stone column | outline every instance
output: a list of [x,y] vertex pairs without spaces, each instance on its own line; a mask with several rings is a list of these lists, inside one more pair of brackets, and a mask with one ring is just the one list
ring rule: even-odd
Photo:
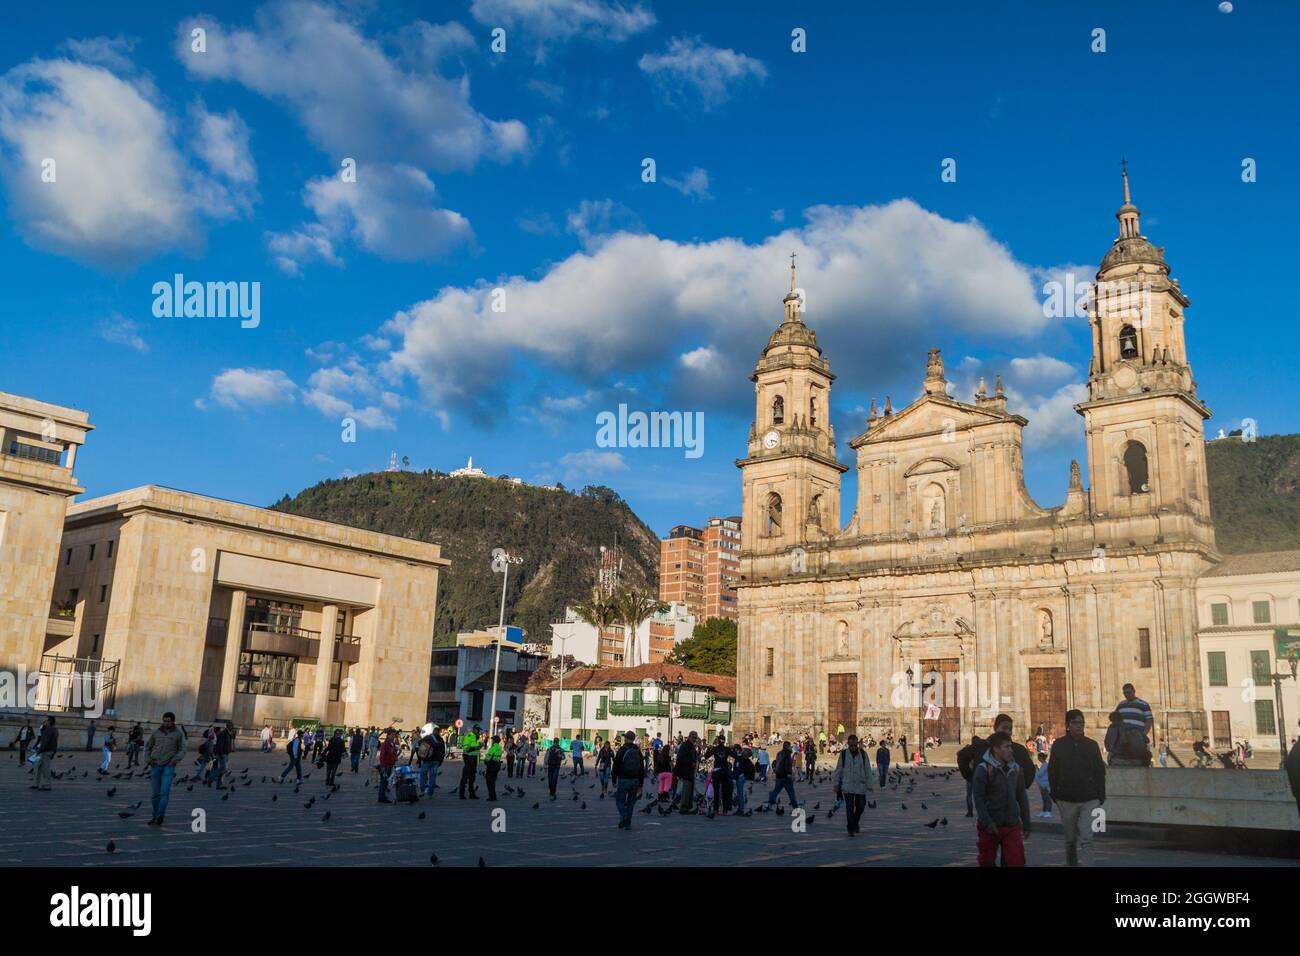
[[231,596],[226,642],[219,696],[218,712],[216,716],[233,720],[235,696],[237,684],[239,659],[241,652],[247,602],[247,592],[243,590],[235,590]]
[[338,607],[331,604],[324,606],[321,616],[320,647],[316,667],[316,674],[311,713],[324,724],[329,701],[330,680],[332,668]]

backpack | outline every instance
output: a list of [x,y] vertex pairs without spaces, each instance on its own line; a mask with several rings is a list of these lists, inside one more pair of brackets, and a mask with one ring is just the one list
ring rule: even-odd
[[627,777],[639,777],[643,772],[644,768],[642,755],[636,747],[626,745],[620,760],[620,776]]
[[417,755],[421,762],[428,762],[432,756],[433,747],[430,741],[426,739],[419,744]]

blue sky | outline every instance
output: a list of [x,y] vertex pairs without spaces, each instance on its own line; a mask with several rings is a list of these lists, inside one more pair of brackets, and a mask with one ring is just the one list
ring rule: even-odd
[[[808,318],[838,375],[831,409],[844,461],[872,397],[902,407],[918,395],[928,347],[942,348],[955,397],[967,399],[978,375],[1003,372],[1014,409],[1027,417],[1027,484],[1041,505],[1062,502],[1071,457],[1083,458],[1081,420],[1073,411],[1088,365],[1086,324],[1043,316],[1042,282],[1071,272],[1088,279],[1116,233],[1120,156],[1126,156],[1143,225],[1192,299],[1186,338],[1212,434],[1254,417],[1262,434],[1300,432],[1300,412],[1282,381],[1297,357],[1288,284],[1297,248],[1296,6],[1243,0],[1225,14],[1217,2],[825,4],[806,12],[778,2],[656,5],[593,0],[221,4],[189,7],[174,1],[107,11],[102,4],[54,3],[10,9],[0,48],[0,268],[5,390],[87,409],[95,426],[77,471],[92,496],[151,482],[263,505],[324,478],[382,469],[394,449],[417,469],[475,465],[540,483],[609,484],[657,531],[739,510],[741,458],[753,409],[749,370],[781,314],[790,252],[798,252]],[[704,412],[706,450],[597,448],[595,415],[618,408]],[[260,282],[260,320],[154,316],[152,287],[178,273],[193,281]],[[791,51],[793,29],[806,30],[806,53]],[[941,182],[941,162],[956,160],[956,182]],[[356,442],[342,441],[344,417],[357,421]],[[1257,163],[1257,182],[1242,182],[1244,159]],[[491,50],[493,29],[505,30],[505,53]],[[356,160],[356,183],[340,176],[346,158]],[[644,159],[654,159],[656,182],[642,181]],[[205,30],[204,52],[192,50],[193,28]],[[53,158],[55,182],[42,181],[43,160]]]

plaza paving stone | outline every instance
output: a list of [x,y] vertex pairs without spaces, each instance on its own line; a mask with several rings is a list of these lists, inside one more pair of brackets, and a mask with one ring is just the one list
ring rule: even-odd
[[[619,831],[613,798],[601,800],[594,773],[574,781],[564,774],[556,803],[549,800],[543,777],[499,781],[500,803],[488,803],[481,778],[478,801],[458,801],[454,789],[462,771],[460,761],[445,763],[436,795],[417,804],[380,805],[363,763],[361,774],[340,771],[341,789],[330,795],[323,770],[305,766],[308,777],[297,794],[292,783],[274,783],[285,763],[282,754],[239,750],[229,761],[237,783],[231,790],[210,789],[183,779],[193,768],[190,759],[180,768],[163,829],[150,827],[148,776],[112,779],[125,768],[125,757],[116,757],[107,779],[95,774],[100,754],[77,750],[58,754],[52,792],[36,792],[15,751],[0,751],[0,866],[426,866],[435,852],[440,866],[511,865],[534,866],[974,866],[975,822],[964,816],[964,783],[958,775],[928,777],[937,771],[917,770],[914,794],[905,795],[906,785],[868,795],[878,806],[865,812],[859,837],[846,836],[842,810],[827,818],[834,799],[829,781],[795,787],[814,818],[805,833],[792,832],[790,815],[756,814],[749,818],[635,814],[632,832]],[[1097,837],[1097,864],[1127,867],[1285,866],[1297,861],[1183,850],[1130,835],[1104,834]],[[1026,842],[1029,865],[1064,865],[1061,834],[1043,827]],[[191,831],[192,809],[206,811],[206,832]],[[505,833],[492,832],[492,809],[505,809]],[[764,791],[756,783],[749,806],[757,806]],[[945,816],[949,825],[928,829],[923,824]],[[506,785],[524,790],[523,798],[504,794]],[[132,817],[118,818],[139,803]]]

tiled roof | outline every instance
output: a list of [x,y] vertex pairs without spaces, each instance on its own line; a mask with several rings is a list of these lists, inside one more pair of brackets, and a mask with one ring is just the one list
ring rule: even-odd
[[1300,550],[1287,550],[1234,555],[1227,555],[1221,563],[1203,572],[1201,577],[1212,578],[1241,575],[1262,574],[1295,571],[1300,571]]
[[[730,676],[706,674],[671,664],[657,663],[621,668],[586,668],[576,669],[565,674],[563,687],[577,689],[594,689],[617,684],[641,684],[643,680],[664,678],[675,682],[680,675],[684,686],[703,687],[713,692],[716,696],[734,700],[736,696],[736,679]],[[545,686],[547,690],[559,689],[559,679],[547,681]]]
[[[533,672],[525,671],[509,671],[503,670],[498,673],[497,686],[498,691],[510,691],[523,692]],[[493,684],[493,671],[489,670],[464,686],[466,690],[483,690],[490,691]]]

